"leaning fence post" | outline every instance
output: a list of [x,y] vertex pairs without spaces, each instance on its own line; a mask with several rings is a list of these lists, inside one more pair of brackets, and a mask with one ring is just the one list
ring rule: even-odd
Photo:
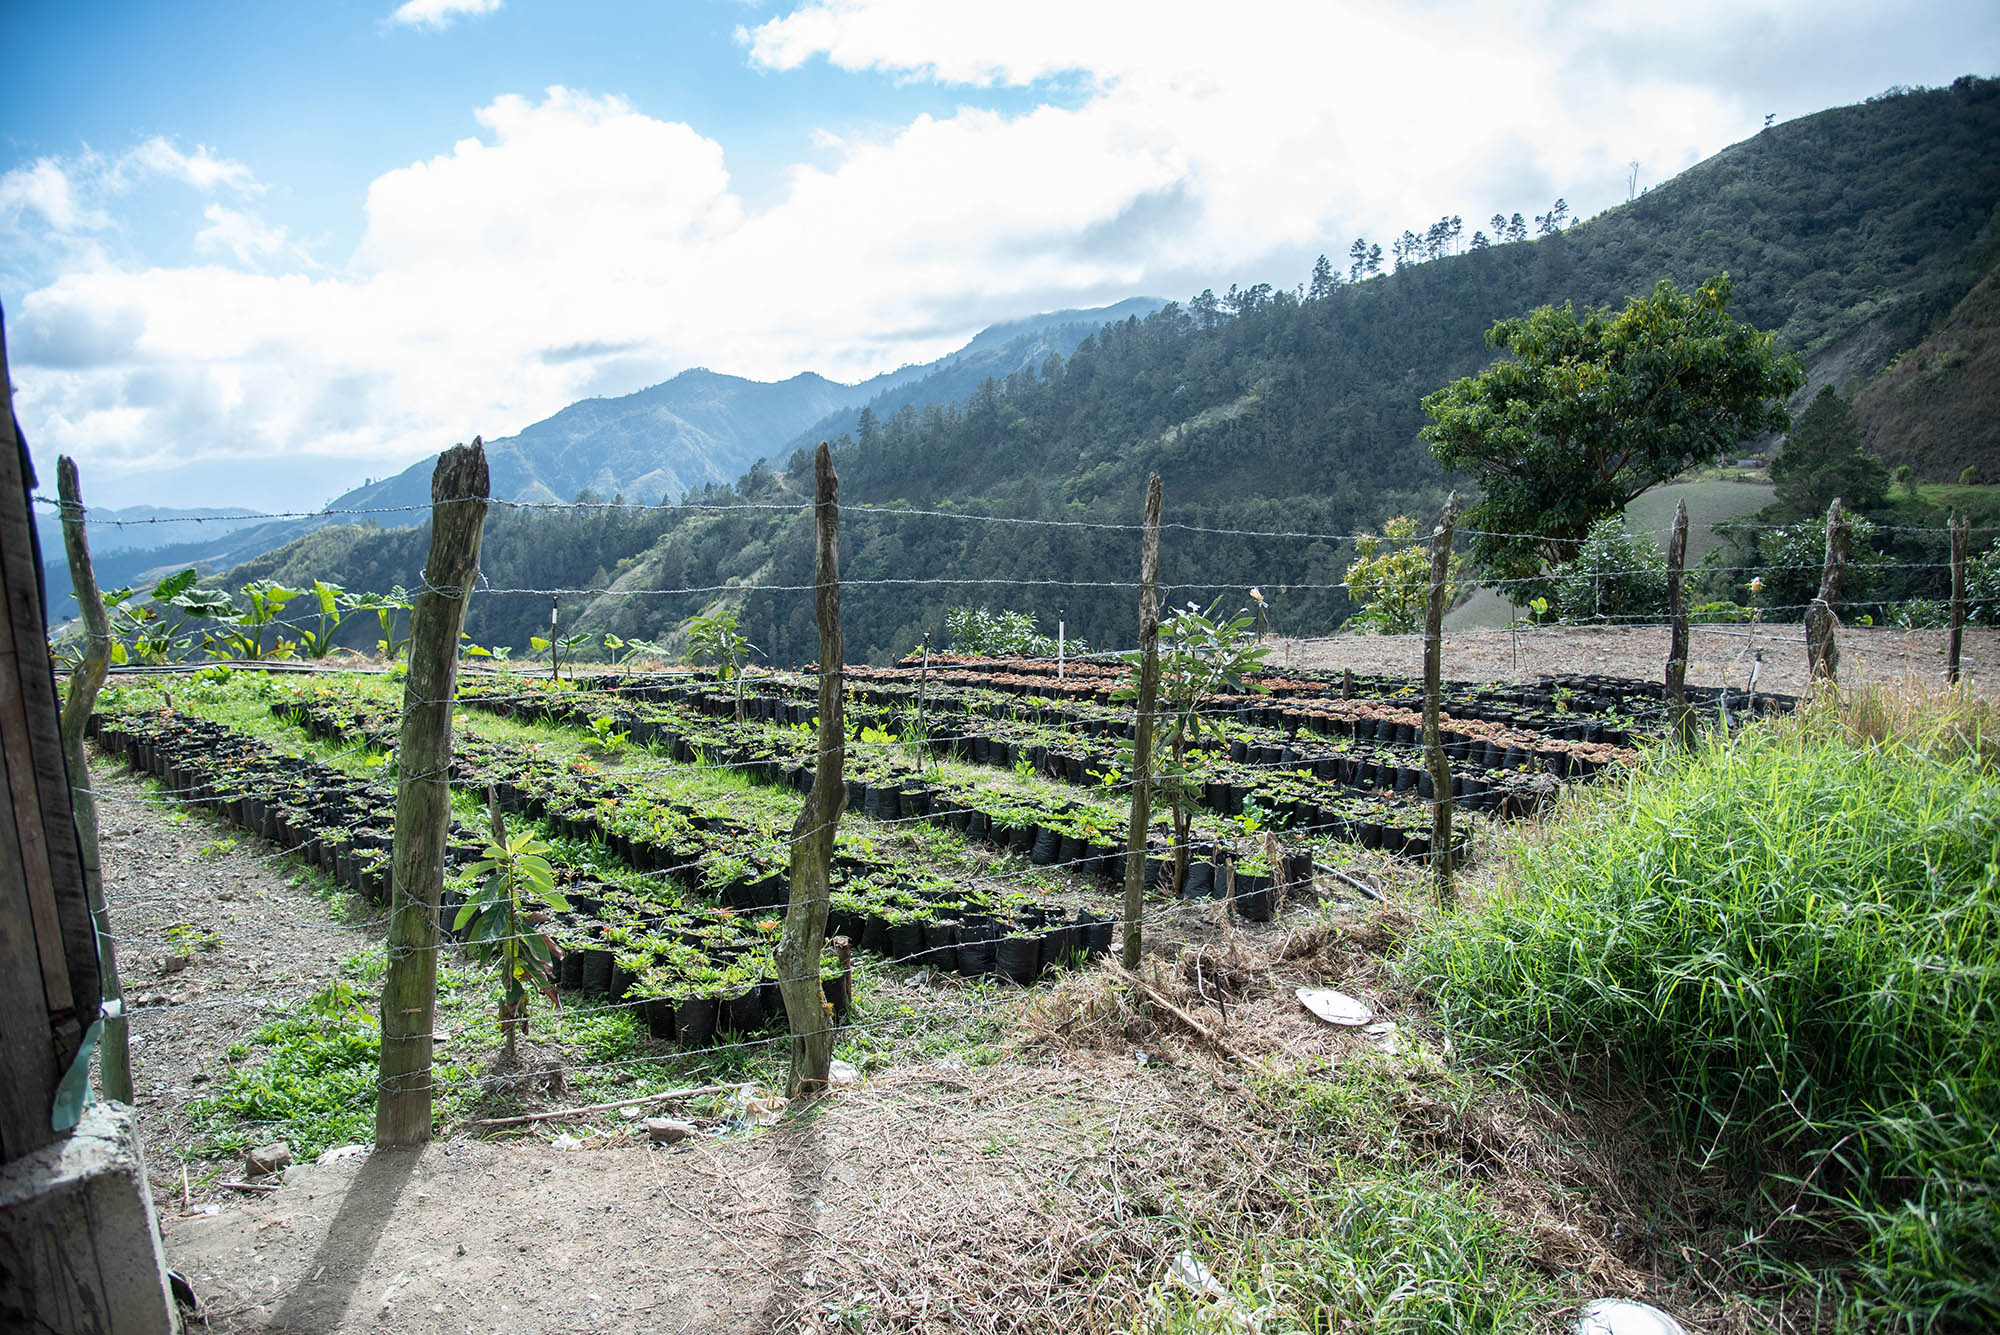
[[1810,681],[1835,681],[1839,663],[1839,652],[1835,637],[1837,619],[1834,609],[1840,595],[1850,542],[1849,527],[1839,497],[1830,503],[1827,518],[1825,557],[1820,590],[1806,611],[1806,632]]
[[411,618],[410,654],[396,760],[399,777],[395,821],[387,972],[383,978],[376,1138],[377,1147],[426,1143],[432,1131],[432,1056],[443,861],[451,814],[448,785],[459,640],[478,562],[490,480],[481,439],[442,452],[432,479],[433,518],[430,550]]
[[1685,684],[1689,651],[1689,632],[1685,594],[1684,566],[1689,524],[1685,500],[1678,501],[1667,554],[1669,611],[1671,624],[1669,653],[1665,671],[1664,692],[1672,738],[1684,749],[1693,745],[1693,724],[1687,701]]
[[117,962],[116,942],[103,889],[97,814],[84,743],[89,718],[108,671],[111,639],[108,617],[97,584],[89,548],[75,462],[68,456],[58,457],[58,493],[67,562],[84,627],[83,652],[77,668],[70,673],[60,717],[60,735],[70,780],[73,819],[79,838],[87,904],[96,928],[105,1027],[99,1049],[100,1080],[105,1097],[130,1105],[133,1101],[127,1023]]
[[1134,744],[1132,806],[1128,833],[1121,957],[1125,969],[1137,969],[1141,955],[1147,845],[1150,816],[1152,750],[1159,677],[1158,660],[1159,623],[1157,589],[1158,554],[1163,496],[1158,474],[1148,477],[1142,539],[1139,613],[1140,627],[1140,675]]
[[812,784],[790,832],[790,894],[775,957],[790,1033],[790,1059],[786,1093],[793,1098],[828,1084],[834,1039],[830,1009],[821,986],[822,956],[829,905],[830,864],[838,821],[845,807],[843,699],[844,643],[840,619],[838,564],[838,482],[827,443],[818,444],[814,466],[816,535],[815,606],[819,643],[819,681],[817,751]]
[[1963,633],[1966,617],[1966,572],[1969,553],[1969,521],[1966,513],[1954,512],[1950,525],[1951,585],[1950,625],[1947,658],[1947,680],[1954,685],[1959,681]]
[[1450,495],[1432,540],[1431,574],[1426,622],[1424,661],[1424,740],[1428,755],[1433,817],[1431,847],[1437,901],[1442,908],[1455,906],[1452,862],[1452,799],[1450,766],[1441,738],[1441,642],[1453,533],[1460,505],[1456,490]]

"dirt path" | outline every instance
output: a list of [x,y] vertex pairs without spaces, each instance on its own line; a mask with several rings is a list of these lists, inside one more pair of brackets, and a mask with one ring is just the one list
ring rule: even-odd
[[[297,865],[264,842],[156,795],[119,763],[93,752],[92,779],[99,803],[103,871],[128,1003],[134,1086],[155,1198],[163,1206],[181,1203],[183,1158],[195,1159],[196,1133],[185,1114],[185,1104],[208,1090],[230,1045],[329,984],[345,960],[382,934],[359,899],[331,900],[314,893]],[[205,1199],[200,1178],[217,1174],[196,1160],[190,1184]]]
[[[1554,626],[1516,633],[1500,630],[1449,631],[1444,637],[1443,670],[1447,680],[1527,681],[1545,674],[1595,673],[1657,681],[1663,673],[1670,635],[1664,627],[1599,628]],[[1757,689],[1798,695],[1804,689],[1806,664],[1802,629],[1792,626],[1749,626],[1692,626],[1688,682],[1745,690],[1756,653],[1763,654]],[[1947,631],[1843,626],[1839,633],[1843,681],[1897,682],[1912,675],[1943,682]],[[1422,676],[1422,635],[1382,636],[1358,634],[1279,643],[1271,663]],[[1960,668],[1974,690],[1988,694],[2000,691],[2000,629],[1967,629]]]
[[747,1331],[857,1328],[1011,1330],[1049,1315],[1048,1291],[1088,1240],[1076,1222],[1116,1209],[1115,1132],[1124,1118],[1171,1126],[1179,1116],[1165,1077],[1142,1073],[1107,1090],[1101,1073],[1008,1067],[903,1071],[832,1099],[822,1111],[766,1131],[658,1149],[630,1136],[506,1143],[453,1142],[290,1170],[280,1192],[215,1215],[166,1222],[168,1254],[212,1304],[212,1331],[394,1332]]

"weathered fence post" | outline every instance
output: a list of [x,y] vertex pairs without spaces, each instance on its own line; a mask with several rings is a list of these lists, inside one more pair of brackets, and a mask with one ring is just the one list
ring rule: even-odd
[[127,1022],[123,1006],[115,940],[103,888],[99,849],[99,829],[84,743],[89,718],[108,671],[111,636],[88,545],[76,465],[69,456],[58,457],[58,492],[65,549],[74,595],[80,607],[85,631],[81,661],[70,674],[60,717],[61,741],[69,775],[73,818],[79,837],[85,893],[97,934],[104,1021],[99,1050],[100,1083],[105,1097],[128,1105],[133,1102]]
[[459,641],[478,561],[490,482],[481,439],[441,453],[432,480],[433,515],[430,551],[411,616],[410,652],[396,762],[399,775],[393,847],[392,907],[382,994],[376,1145],[417,1145],[430,1139],[432,1127],[432,1062],[440,899],[445,848],[451,815],[448,787]]
[[1850,541],[1849,527],[1840,498],[1834,498],[1828,509],[1823,574],[1819,592],[1807,610],[1805,621],[1810,681],[1835,681],[1839,663],[1839,651],[1835,636],[1837,621],[1834,608],[1840,596]]
[[1685,500],[1678,502],[1667,552],[1669,613],[1671,624],[1669,653],[1665,670],[1664,692],[1672,738],[1683,748],[1691,748],[1694,740],[1692,715],[1688,707],[1685,684],[1689,652],[1689,633],[1685,593],[1684,567],[1689,524]]
[[1148,479],[1142,539],[1139,614],[1141,659],[1133,758],[1133,790],[1127,849],[1121,954],[1122,965],[1130,971],[1139,965],[1142,944],[1147,844],[1150,814],[1152,749],[1159,680],[1158,657],[1159,622],[1157,590],[1158,554],[1163,495],[1160,479],[1155,473]]
[[1433,536],[1430,586],[1426,622],[1424,661],[1424,740],[1428,755],[1433,817],[1431,847],[1437,901],[1442,908],[1455,906],[1452,862],[1452,799],[1450,766],[1441,738],[1441,638],[1453,534],[1460,504],[1456,490],[1450,496]]
[[813,782],[790,833],[790,895],[775,958],[791,1036],[787,1093],[794,1098],[828,1082],[833,1046],[832,1016],[821,986],[821,962],[829,903],[830,864],[838,821],[845,807],[843,699],[844,643],[840,619],[838,563],[838,482],[827,443],[821,442],[814,457],[816,537],[815,606],[819,640],[819,683],[817,751]]
[[1950,526],[1951,582],[1950,625],[1947,658],[1947,679],[1952,684],[1959,682],[1963,631],[1966,619],[1966,572],[1969,553],[1969,521],[1966,513],[1954,512]]
[[929,659],[929,632],[926,632],[919,643],[922,656],[917,704],[917,730],[921,743],[916,749],[916,763],[919,774],[923,770],[929,749],[926,715],[926,702]]

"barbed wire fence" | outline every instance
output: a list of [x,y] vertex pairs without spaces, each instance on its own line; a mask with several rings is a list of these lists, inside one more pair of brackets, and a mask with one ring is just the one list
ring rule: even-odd
[[[937,588],[980,590],[1057,588],[1153,596],[1166,604],[1178,595],[1244,592],[1255,586],[1236,582],[1193,582],[1147,586],[1142,580],[1079,580],[1053,575],[1038,577],[988,576],[965,572],[956,574],[841,580],[842,587]],[[740,582],[653,588],[530,587],[496,586],[476,574],[471,593],[482,598],[526,597],[539,599],[666,598],[747,593],[797,595],[817,593],[820,584],[744,584]],[[1961,660],[1957,630],[1965,620],[1965,572],[1968,526],[1960,522],[1946,527],[1884,526],[1877,531],[1950,536],[1952,551],[1948,562],[1888,562],[1883,568],[1951,573],[1952,656],[1946,673],[1956,681],[1967,664],[1981,673],[1988,665],[1976,654]],[[1648,631],[1665,630],[1684,638],[1692,632],[1706,637],[1743,641],[1737,659],[1749,654],[1753,660],[1744,693],[1754,699],[1760,632],[1767,647],[1777,643],[1775,627],[1758,623],[1690,626],[1683,611],[1679,616],[1624,614],[1597,618],[1588,624]],[[1146,525],[1091,521],[1023,518],[888,506],[847,506],[840,513],[887,519],[937,519],[956,523],[1084,529],[1099,532],[1145,535]],[[227,522],[235,524],[435,512],[436,508],[460,504],[472,498],[453,498],[427,506],[366,507],[349,510],[302,511],[226,517],[177,516],[99,521],[120,527]],[[497,509],[562,511],[591,510],[800,513],[811,506],[751,503],[644,506],[595,503],[576,505],[491,501]],[[1372,535],[1225,528],[1163,522],[1154,530],[1198,537],[1231,537],[1294,542],[1324,541],[1345,542]],[[714,1044],[691,1050],[641,1057],[622,1064],[681,1063],[787,1042],[786,1036],[776,1035]],[[1425,674],[1423,698],[1427,753],[1439,755],[1443,675],[1435,668]],[[1452,632],[1450,638],[1506,635],[1518,643],[1521,637],[1574,631],[1574,626],[1538,622]],[[1914,662],[1909,648],[1848,642],[1842,651],[1882,664],[1901,662],[1907,672]],[[1823,591],[1828,580],[1839,587],[1831,553],[1823,569],[1822,594],[1808,602],[1759,609],[1756,615],[1829,611],[1833,600]],[[639,873],[668,884],[740,853],[720,852],[670,868]],[[1084,858],[1051,865],[988,873],[982,878],[996,883],[1082,868]],[[1116,928],[1158,922],[1174,908],[1170,903],[1135,913],[1128,906],[1110,920]],[[1453,543],[1483,536],[1546,539],[1548,535],[1486,533],[1477,529],[1442,530],[1442,554],[1449,554]],[[1447,792],[1420,801],[1439,816],[1444,848],[1450,849],[1451,795]],[[838,1024],[834,1032],[845,1034],[914,1021],[913,1017],[884,1016]],[[399,773],[400,782],[442,785],[451,781],[448,766]],[[927,749],[974,735],[970,732],[877,744],[890,748]],[[455,698],[407,694],[400,722],[407,722],[413,710],[455,704]],[[1298,649],[1336,648],[1350,637],[1330,635],[1287,637]],[[1345,581],[1286,582],[1289,589],[1359,593]],[[789,682],[798,689],[816,685],[828,668],[788,671]],[[1004,994],[971,1002],[965,1009],[973,1012],[1013,1003],[1013,995]],[[296,859],[301,849],[280,846],[258,856],[274,864]],[[773,839],[751,851],[773,854],[791,849],[797,838]],[[1427,658],[1437,662],[1443,631],[1434,627],[1428,636]],[[599,1009],[608,1011],[645,1006],[647,998],[613,1000]],[[361,739],[345,750],[349,755],[379,751],[379,740]],[[458,590],[433,588],[427,580],[419,581],[416,593],[460,597]],[[1502,589],[1539,583],[1541,577],[1483,582]],[[751,767],[751,761],[702,764],[702,769],[726,771]],[[1447,884],[1454,857],[1435,858],[1442,884]],[[1716,573],[1735,574],[1775,569],[1769,564],[1721,569]],[[866,823],[889,828],[927,818],[914,816]],[[184,673],[198,664],[164,664],[152,670],[164,673]],[[1808,676],[1815,679],[1833,675],[1830,668],[1817,658]],[[675,772],[684,766],[663,765],[654,770],[638,769],[633,777]],[[195,801],[156,793],[145,800],[149,803]],[[1821,566],[1800,564],[1782,567],[1788,573],[1807,574]],[[1441,595],[1441,579],[1432,578],[1429,593],[1434,604]],[[1605,577],[1646,572],[1638,568],[1597,572]],[[1830,554],[1840,517],[1836,515],[1828,523]],[[1078,661],[1078,667],[1117,661],[1100,656]],[[378,1097],[385,1085],[356,1096],[357,1103]],[[1795,525],[1736,525],[1740,529],[1782,529]],[[386,915],[364,924],[371,931],[389,921]],[[413,949],[435,951],[449,944],[441,941]],[[286,670],[279,664],[257,663],[259,670]],[[1663,698],[1660,710],[1663,714],[1675,707],[1671,698]],[[1036,933],[1024,930],[1002,939],[1025,939]],[[1129,779],[1109,791],[1128,792],[1133,785]],[[125,902],[135,908],[148,901],[136,895]],[[1232,711],[1221,707],[1206,712],[1221,718]],[[99,795],[112,803],[125,799],[105,791]],[[436,1032],[428,1031],[410,1037],[434,1040]],[[400,899],[409,889],[398,885],[392,893]],[[628,688],[615,683],[606,689],[613,694]],[[283,936],[284,928],[270,928],[273,939]],[[1223,901],[1225,908],[1238,897],[1232,891]],[[1057,681],[1063,680],[1064,664],[1057,663]],[[1725,690],[1721,706],[1726,713],[1729,699]],[[1975,531],[2000,533],[2000,526]],[[1276,770],[1285,762],[1267,762]]]

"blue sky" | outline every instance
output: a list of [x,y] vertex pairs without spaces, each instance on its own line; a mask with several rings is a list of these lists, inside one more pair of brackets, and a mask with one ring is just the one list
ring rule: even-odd
[[442,0],[87,6],[14,2],[0,10],[0,45],[16,58],[0,109],[0,283],[19,412],[39,457],[72,451],[100,502],[310,504],[476,433],[504,436],[584,395],[629,392],[694,364],[768,379],[812,369],[847,380],[947,352],[986,324],[1039,310],[1304,276],[1313,256],[1453,213],[1540,212],[1560,193],[1583,215],[1622,199],[1628,161],[1650,185],[1780,117],[2000,66],[2000,7],[1982,4],[1878,5],[1700,0],[1674,5],[1333,4],[1315,0],[817,0],[644,3]]

